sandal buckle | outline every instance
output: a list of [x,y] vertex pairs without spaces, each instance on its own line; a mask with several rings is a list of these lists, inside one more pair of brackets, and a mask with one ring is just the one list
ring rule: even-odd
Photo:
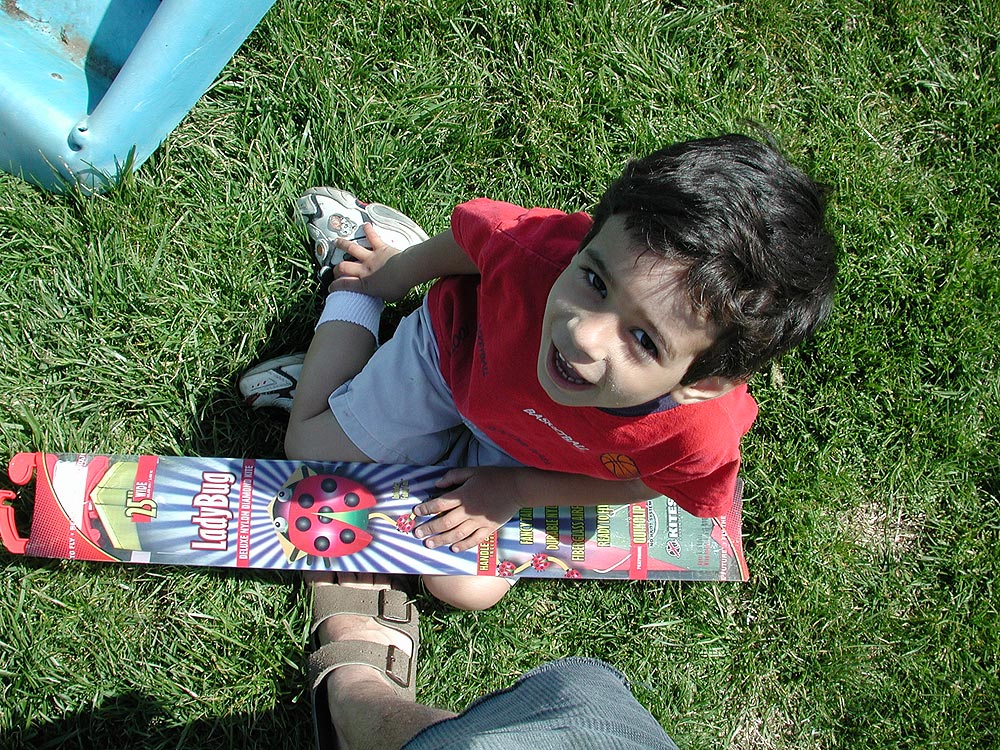
[[388,645],[386,653],[386,661],[384,675],[402,688],[408,688],[411,683],[411,673],[413,660],[404,651],[393,645]]
[[[378,605],[379,611],[379,617],[389,622],[400,623],[409,623],[412,619],[412,603],[408,600],[404,600],[401,607],[399,606],[400,592],[389,589],[381,589],[379,593]],[[390,594],[396,595],[390,598]]]

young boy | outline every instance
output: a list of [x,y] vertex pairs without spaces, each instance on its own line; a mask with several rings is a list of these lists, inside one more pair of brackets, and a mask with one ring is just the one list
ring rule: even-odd
[[[373,203],[362,244],[337,234],[362,205],[343,192],[317,188],[299,200],[320,258],[334,269],[331,291],[295,386],[286,446],[289,458],[450,465],[440,497],[415,507],[416,514],[431,517],[414,531],[429,546],[471,549],[526,506],[633,503],[665,493],[688,511],[703,517],[725,514],[731,505],[740,460],[739,443],[758,413],[745,384],[751,374],[810,335],[830,314],[836,269],[836,247],[823,225],[824,198],[816,185],[769,147],[747,137],[729,135],[674,145],[629,164],[590,216],[477,199],[454,209],[450,230],[402,250],[383,241],[373,223],[407,244],[406,217]],[[460,608],[489,608],[508,590],[505,578],[424,577],[433,595]],[[417,284],[437,278],[420,308],[404,320],[391,340],[375,351],[382,300],[398,300]],[[264,364],[241,384],[249,397],[267,383],[281,369]]]

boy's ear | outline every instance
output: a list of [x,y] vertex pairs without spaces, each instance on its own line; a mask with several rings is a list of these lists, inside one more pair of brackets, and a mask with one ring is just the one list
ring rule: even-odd
[[699,380],[692,384],[679,386],[669,393],[674,401],[679,404],[693,403],[719,397],[733,390],[739,383],[728,378],[716,376],[710,376]]

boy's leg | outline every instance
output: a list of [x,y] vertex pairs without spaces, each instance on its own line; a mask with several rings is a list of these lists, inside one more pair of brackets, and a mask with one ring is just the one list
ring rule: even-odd
[[[334,319],[321,324],[316,329],[296,384],[285,442],[285,452],[289,459],[369,462],[373,459],[354,444],[340,425],[329,406],[329,398],[334,391],[360,373],[375,353],[377,343],[370,329],[345,320]],[[425,576],[423,580],[429,592],[442,601],[460,609],[476,610],[489,608],[498,602],[511,586],[509,579],[470,576]],[[337,237],[319,220],[328,213],[343,218],[323,202],[343,208],[345,192],[319,188],[311,191],[300,199],[299,210],[313,240],[317,241],[317,259],[320,265],[331,262]],[[413,227],[396,241],[403,247],[427,237],[411,220],[379,204],[372,204],[365,209],[377,209],[375,225],[381,231],[387,227],[396,228],[390,219],[408,222]],[[362,221],[371,220],[366,214]]]
[[421,579],[428,592],[443,602],[458,609],[469,610],[483,610],[494,606],[510,589],[516,579],[466,575],[423,575]]
[[[499,602],[516,582],[518,578],[468,575],[454,575],[446,576],[424,575],[421,579],[427,591],[450,606],[466,610],[480,610],[490,608]],[[463,440],[455,445],[443,462],[449,466],[523,466],[478,430],[467,426],[468,431]]]
[[[378,320],[382,307],[381,300],[352,293],[338,292],[329,296],[296,384],[285,446],[288,458],[301,459],[370,462],[370,458],[349,439],[329,408],[328,401],[331,394],[363,369],[377,349]],[[402,250],[427,239],[426,233],[410,219],[396,210],[378,203],[366,204],[347,191],[317,186],[305,192],[296,203],[297,220],[306,228],[312,242],[320,280],[332,278],[332,267],[344,257],[347,243],[357,242],[368,248],[364,225],[371,224],[384,241]]]
[[[373,460],[358,448],[341,427],[329,406],[329,397],[336,389],[356,376],[364,368],[377,349],[373,333],[360,325],[333,319],[318,326],[302,367],[293,402],[284,446],[289,459],[369,462]],[[512,579],[474,576],[423,576],[422,580],[430,593],[443,602],[459,609],[480,610],[492,607],[506,594],[512,584]]]
[[328,401],[333,391],[351,379],[362,370],[376,350],[376,342],[372,333],[360,325],[340,320],[333,320],[319,325],[315,332],[299,376],[285,440],[286,455],[289,459],[370,462],[370,458],[357,448],[340,426],[330,409]]
[[[341,385],[356,376],[370,360],[376,349],[375,337],[368,330],[357,324],[335,320],[324,323],[317,328],[300,373],[285,440],[286,455],[291,459],[370,462],[371,458],[362,452],[345,433],[329,407],[329,396]],[[470,576],[423,576],[422,580],[430,593],[445,603],[463,610],[482,610],[493,606],[508,592],[513,581],[505,578]]]

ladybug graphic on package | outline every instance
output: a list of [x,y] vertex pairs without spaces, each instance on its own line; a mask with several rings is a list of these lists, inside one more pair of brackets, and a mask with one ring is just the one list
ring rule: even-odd
[[339,557],[353,554],[365,548],[374,539],[367,530],[370,511],[377,504],[374,495],[363,485],[353,480],[334,474],[315,474],[291,483],[281,489],[268,507],[276,533],[284,540],[289,561],[295,561],[303,556],[316,557]]

